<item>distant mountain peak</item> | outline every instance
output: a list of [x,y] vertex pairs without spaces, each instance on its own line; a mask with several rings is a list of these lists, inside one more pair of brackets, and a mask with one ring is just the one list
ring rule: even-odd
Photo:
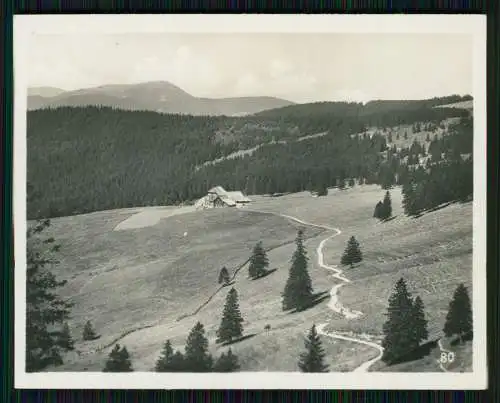
[[216,115],[239,116],[257,113],[266,110],[288,106],[295,103],[282,99],[268,96],[257,97],[211,98],[202,98],[193,96],[179,87],[167,81],[151,81],[131,84],[109,84],[96,87],[61,92],[48,98],[32,89],[28,94],[28,110],[41,109],[48,107],[100,105],[127,110],[147,110],[168,113],[200,115]]

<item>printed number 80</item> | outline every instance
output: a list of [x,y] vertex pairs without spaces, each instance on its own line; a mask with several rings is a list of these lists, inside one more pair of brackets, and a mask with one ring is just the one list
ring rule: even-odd
[[444,364],[447,363],[452,363],[455,359],[455,353],[453,352],[443,352],[441,353],[440,362]]

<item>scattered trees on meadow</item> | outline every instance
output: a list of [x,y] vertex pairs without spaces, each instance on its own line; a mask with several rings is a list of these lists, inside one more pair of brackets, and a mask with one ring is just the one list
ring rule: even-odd
[[263,247],[262,242],[258,242],[254,247],[250,260],[249,269],[249,275],[252,279],[256,279],[266,274],[269,263],[266,252]]
[[133,372],[130,356],[125,346],[120,348],[120,344],[116,344],[110,353],[104,367],[103,372]]
[[446,320],[443,331],[447,337],[458,336],[461,344],[465,338],[471,339],[473,335],[473,327],[471,302],[468,294],[468,290],[462,282],[456,289],[449,305],[449,310],[446,317]]
[[44,220],[30,226],[27,231],[27,267],[26,290],[26,372],[35,372],[40,371],[50,366],[62,365],[64,353],[74,349],[73,342],[66,321],[69,317],[72,304],[64,301],[57,295],[57,290],[64,285],[67,281],[59,281],[47,267],[58,262],[53,255],[60,249],[52,238],[41,239],[41,233],[50,226],[50,220]]
[[401,358],[415,350],[420,346],[420,343],[428,337],[427,324],[425,317],[423,302],[418,295],[414,301],[407,288],[406,281],[402,277],[396,284],[394,290],[389,299],[388,311],[386,315],[387,319],[383,326],[384,338],[382,344],[384,351],[382,358],[383,361],[391,364],[396,362]]
[[90,321],[87,321],[84,326],[82,336],[83,340],[88,341],[94,340],[98,338],[99,337],[96,333]]
[[296,242],[296,249],[292,257],[292,260],[288,278],[282,296],[282,306],[283,310],[288,310],[292,309],[301,310],[307,307],[312,301],[313,292],[311,279],[308,272],[308,260],[307,253],[303,244],[303,231],[299,229],[295,244]]
[[219,343],[231,342],[235,339],[240,338],[243,334],[243,325],[242,327],[243,319],[239,307],[237,291],[232,287],[227,295],[220,326],[217,332],[217,338],[216,342]]
[[191,330],[187,338],[184,355],[179,351],[174,351],[169,340],[166,341],[154,369],[157,372],[231,372],[239,370],[240,366],[237,357],[230,348],[226,353],[222,353],[215,362],[208,351],[208,340],[205,335],[204,326],[198,321]]
[[361,262],[363,260],[362,253],[360,249],[360,245],[353,235],[348,241],[348,242],[345,250],[341,258],[341,265],[348,265],[352,268],[354,264]]
[[306,351],[300,355],[298,366],[301,372],[328,372],[328,365],[324,364],[325,355],[320,338],[316,330],[315,324],[313,325],[305,341],[305,347]]
[[225,284],[229,283],[230,279],[229,273],[226,267],[224,265],[220,271],[218,281],[219,284]]
[[383,201],[379,201],[376,206],[374,211],[374,215],[373,216],[381,220],[385,220],[391,217],[392,215],[392,204],[390,195],[389,191],[387,191],[384,197]]

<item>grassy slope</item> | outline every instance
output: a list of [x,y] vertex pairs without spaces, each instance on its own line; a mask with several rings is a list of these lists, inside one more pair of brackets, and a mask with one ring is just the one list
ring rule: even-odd
[[[77,340],[77,348],[84,351],[106,343],[128,330],[148,324],[157,326],[132,333],[122,340],[131,353],[136,370],[151,370],[165,339],[170,338],[175,346],[182,348],[189,330],[198,319],[205,325],[213,353],[219,355],[213,341],[219,322],[226,289],[215,295],[212,301],[196,315],[176,322],[176,318],[182,313],[191,312],[215,291],[218,271],[223,264],[232,268],[247,258],[254,243],[261,238],[267,248],[295,238],[297,226],[282,218],[236,210],[222,209],[188,214],[164,219],[154,227],[121,232],[111,231],[116,224],[132,213],[125,211],[98,213],[54,220],[52,231],[62,245],[64,257],[58,273],[71,280],[66,295],[84,292],[75,298],[76,304],[71,329],[78,340],[81,334],[81,327],[87,318],[92,320],[103,337],[87,346]],[[325,260],[331,264],[337,264],[348,236],[355,235],[360,241],[366,256],[364,263],[347,274],[354,282],[340,290],[341,302],[369,314],[357,321],[350,322],[336,317],[326,306],[326,301],[301,314],[282,313],[280,295],[286,281],[293,243],[269,252],[270,267],[279,269],[261,281],[247,280],[244,268],[237,277],[236,287],[240,296],[240,307],[245,319],[245,332],[256,336],[231,346],[241,359],[242,370],[296,370],[297,355],[303,350],[302,336],[312,324],[332,319],[332,326],[341,331],[379,332],[386,301],[395,280],[404,273],[411,275],[410,287],[424,299],[433,329],[438,329],[453,289],[460,279],[470,285],[471,225],[471,205],[452,206],[415,220],[399,217],[389,223],[379,224],[371,217],[375,203],[384,196],[377,186],[364,186],[344,191],[332,190],[328,197],[312,198],[307,192],[275,198],[255,196],[252,208],[289,214],[312,222],[328,224],[342,229],[342,234],[328,242],[325,248]],[[328,339],[324,343],[332,370],[349,370],[377,355],[377,351],[368,347]],[[310,271],[315,291],[328,291],[333,283],[327,271],[316,266],[315,249],[323,236],[308,239],[306,244],[311,260]],[[62,370],[101,370],[108,350],[84,357],[68,356]],[[425,262],[419,269],[442,275],[450,281],[438,284],[440,292],[428,294],[423,289],[429,289],[429,278],[412,268],[415,261]],[[394,214],[401,214],[400,190],[392,190]],[[440,248],[436,243],[458,241],[456,250]],[[426,263],[428,254],[435,255],[448,263]],[[392,258],[412,253],[412,249],[419,254],[393,263]],[[268,335],[263,329],[268,322],[273,327]],[[96,278],[78,291],[93,274]],[[314,235],[308,227],[306,235]]]

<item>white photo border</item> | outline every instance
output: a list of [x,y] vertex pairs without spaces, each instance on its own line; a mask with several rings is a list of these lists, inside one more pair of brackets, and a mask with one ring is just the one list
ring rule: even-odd
[[[442,390],[487,389],[486,324],[486,17],[481,15],[285,15],[201,15],[131,15],[89,15],[14,15],[14,130],[13,187],[15,275],[15,326],[14,383],[16,388],[67,389],[376,389],[380,390],[411,389]],[[27,174],[26,123],[28,75],[27,54],[31,35],[86,33],[98,34],[141,33],[234,33],[239,32],[272,33],[365,33],[468,34],[473,37],[474,182],[473,221],[473,311],[474,329],[473,352],[473,373],[382,373],[378,372],[307,374],[295,372],[263,372],[220,374],[161,373],[147,372],[118,373],[82,372],[25,373],[26,267],[26,186]]]

